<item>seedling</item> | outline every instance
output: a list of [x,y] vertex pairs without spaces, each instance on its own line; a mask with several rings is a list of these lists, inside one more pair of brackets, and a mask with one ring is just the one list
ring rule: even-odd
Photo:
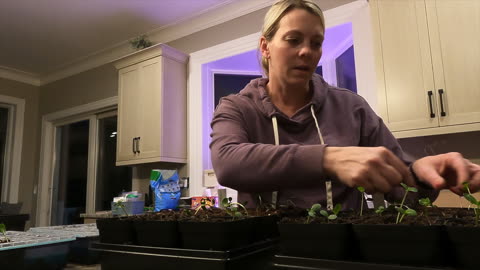
[[236,202],[232,202],[232,198],[230,197],[226,198],[224,198],[221,203],[222,205],[225,209],[228,215],[232,216],[233,221],[236,217],[241,217],[243,216],[241,212],[239,211],[238,210],[239,207],[243,209],[245,211],[245,215],[248,216],[248,212],[244,205],[240,203]]
[[384,206],[379,206],[375,211],[376,214],[381,215],[382,215],[382,213],[386,210]]
[[257,216],[260,216],[262,209],[266,214],[266,212],[273,211],[274,211],[275,207],[275,205],[271,203],[264,202],[261,195],[258,195],[258,202],[256,208],[256,209]]
[[419,199],[419,204],[425,207],[425,216],[429,224],[430,225],[431,225],[431,221],[430,221],[428,213],[428,208],[434,207],[434,206],[428,197],[424,198]]
[[4,242],[10,242],[10,240],[6,235],[6,227],[2,222],[0,225],[0,233],[2,233],[4,240]]
[[472,194],[469,188],[469,184],[470,183],[466,182],[464,183],[463,184],[464,188],[467,193],[464,193],[463,196],[472,204],[476,206],[473,210],[474,210],[475,216],[475,224],[477,227],[479,222],[480,216],[480,201],[477,200]]
[[321,210],[320,213],[323,216],[327,218],[327,222],[331,220],[333,220],[337,219],[338,215],[338,214],[341,210],[342,206],[341,204],[336,204],[330,215],[326,210]]
[[118,201],[114,203],[114,207],[119,208],[121,208],[123,212],[124,212],[126,216],[129,216],[129,214],[127,213],[125,205],[123,201]]
[[308,214],[306,224],[310,223],[310,218],[315,218],[321,209],[321,205],[319,204],[313,204],[311,208],[309,209],[308,210]]
[[[408,187],[406,184],[402,183],[401,182],[401,186],[405,189],[405,192],[402,200],[400,205],[394,208],[398,211],[396,212],[398,212],[396,220],[396,224],[397,224],[402,221],[402,220],[405,215],[414,216],[416,215],[416,211],[412,209],[411,210],[408,206],[404,205],[405,200],[407,196],[408,192],[418,192],[418,190],[416,188],[412,187]],[[406,208],[408,209],[404,209],[404,207]]]
[[360,186],[356,188],[358,189],[357,190],[360,192],[361,196],[361,203],[360,216],[362,216],[363,212],[363,208],[365,193],[365,188],[361,186]]

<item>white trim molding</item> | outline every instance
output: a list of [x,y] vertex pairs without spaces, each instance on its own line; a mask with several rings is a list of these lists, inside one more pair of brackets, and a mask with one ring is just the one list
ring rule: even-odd
[[4,187],[2,197],[4,201],[11,203],[18,203],[18,198],[20,182],[21,162],[23,143],[24,118],[25,110],[25,100],[8,96],[0,95],[0,103],[5,103],[12,110],[9,110],[9,118],[6,149],[5,150],[7,154],[4,165],[4,175],[8,178],[3,180]]
[[[188,196],[198,196],[202,195],[203,189],[203,170],[208,168],[209,160],[209,152],[208,145],[204,143],[206,137],[210,135],[210,124],[205,116],[206,113],[212,113],[211,104],[208,108],[209,99],[212,95],[203,83],[203,76],[209,76],[208,72],[202,69],[202,65],[218,60],[243,53],[248,51],[257,49],[258,42],[261,34],[259,32],[202,50],[190,54],[189,71],[188,96],[188,143],[189,147],[188,156],[188,168],[190,179],[190,192]],[[355,18],[360,10],[368,8],[368,2],[365,0],[360,0],[326,11],[325,13],[326,27],[330,27],[341,24],[352,22],[353,32],[355,38],[355,33],[359,34],[366,27],[371,27],[363,23],[360,27],[355,27]],[[361,54],[363,50],[356,47],[356,52]]]
[[[119,97],[115,96],[87,104],[56,112],[45,115],[42,118],[42,127],[39,170],[39,179],[38,186],[34,190],[38,191],[37,202],[37,206],[35,226],[49,226],[51,221],[51,213],[52,197],[51,195],[54,172],[54,166],[56,158],[54,150],[55,136],[55,129],[59,122],[64,121],[70,118],[102,111],[117,106]],[[93,162],[91,157],[89,156],[89,163]],[[89,170],[88,174],[91,175],[93,172]],[[89,187],[89,191],[92,191],[92,187]],[[90,208],[95,207],[89,204]],[[88,115],[84,117],[88,120]],[[90,133],[89,137],[92,137]]]
[[8,79],[11,80],[28,84],[36,86],[40,86],[41,85],[41,81],[40,80],[39,75],[25,72],[18,70],[2,66],[0,66],[0,78]]

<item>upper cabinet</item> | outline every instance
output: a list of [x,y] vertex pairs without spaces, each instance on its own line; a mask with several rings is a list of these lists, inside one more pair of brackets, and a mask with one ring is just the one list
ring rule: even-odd
[[163,44],[159,44],[140,51],[119,60],[115,64],[119,74],[119,90],[117,148],[117,165],[129,165],[153,162],[168,162],[185,163],[187,159],[186,140],[186,95],[187,73],[186,67],[187,55]]
[[424,135],[480,129],[480,1],[476,0],[370,0],[371,5],[376,61],[377,84],[380,95],[380,102],[385,102],[384,120],[392,131],[423,131],[418,135]]

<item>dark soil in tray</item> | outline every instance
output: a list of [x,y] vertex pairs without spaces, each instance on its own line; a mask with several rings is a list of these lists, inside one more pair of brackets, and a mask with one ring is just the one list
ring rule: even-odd
[[[450,208],[428,207],[420,206],[416,208],[417,216],[405,216],[400,224],[407,225],[413,225],[428,226],[437,225],[456,226],[475,227],[475,214],[473,208]],[[398,213],[393,206],[389,206],[383,213],[379,214],[372,209],[364,210],[361,217],[359,211],[341,211],[338,215],[337,219],[329,220],[323,216],[311,217],[308,223],[317,224],[373,224],[395,224]],[[289,207],[280,210],[278,214],[280,218],[280,223],[307,223],[308,214],[307,210],[293,207]]]

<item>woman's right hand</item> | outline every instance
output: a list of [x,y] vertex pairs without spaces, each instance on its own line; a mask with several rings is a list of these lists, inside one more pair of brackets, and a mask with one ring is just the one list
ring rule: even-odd
[[376,192],[387,193],[391,191],[393,187],[397,186],[402,182],[409,186],[416,186],[415,182],[406,165],[395,155],[391,151],[384,147],[338,147],[326,146],[323,158],[323,167],[327,176],[340,181],[351,188],[361,186],[365,188],[366,192],[372,194]]

